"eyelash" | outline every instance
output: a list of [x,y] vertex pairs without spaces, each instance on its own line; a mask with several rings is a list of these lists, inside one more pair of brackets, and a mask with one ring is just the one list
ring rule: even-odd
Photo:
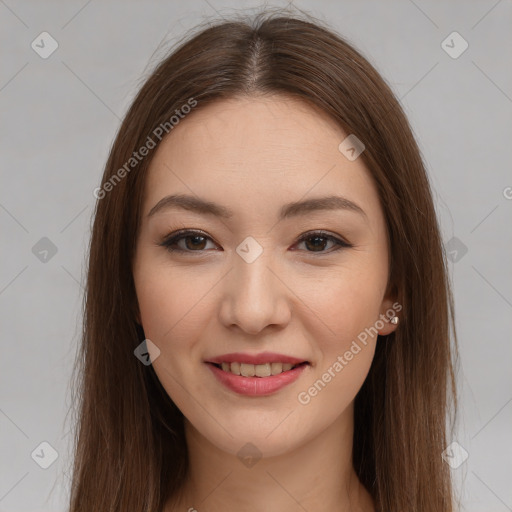
[[[157,245],[165,247],[168,252],[195,253],[203,253],[205,249],[195,251],[191,250],[173,248],[172,245],[174,245],[178,242],[189,237],[198,236],[214,241],[211,238],[201,231],[187,230],[182,230],[168,236],[163,242]],[[299,238],[296,243],[301,243],[309,239],[318,238],[322,238],[334,243],[336,248],[330,251],[318,251],[319,254],[329,254],[333,252],[336,252],[344,248],[351,248],[353,245],[339,238],[322,231],[315,231],[306,233]],[[317,251],[305,251],[313,254]]]

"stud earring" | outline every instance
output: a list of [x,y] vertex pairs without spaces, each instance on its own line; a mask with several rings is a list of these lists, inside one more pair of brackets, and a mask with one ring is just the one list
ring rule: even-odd
[[392,324],[397,325],[399,322],[399,318],[396,316],[395,316],[391,318],[390,321]]

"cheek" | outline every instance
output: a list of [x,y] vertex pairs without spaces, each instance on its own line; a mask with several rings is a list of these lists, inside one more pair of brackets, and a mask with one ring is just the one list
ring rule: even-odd
[[365,265],[364,268],[353,265],[345,268],[339,268],[323,278],[312,294],[312,288],[302,290],[301,295],[317,316],[328,328],[326,331],[331,339],[328,345],[332,345],[332,340],[336,340],[335,348],[340,349],[365,329],[375,324],[378,319],[387,276],[376,266]]
[[210,314],[205,309],[207,302],[203,298],[207,290],[212,288],[199,279],[192,279],[178,268],[146,264],[141,260],[141,265],[134,273],[135,285],[142,324],[146,338],[152,341],[160,349],[160,354],[153,362],[153,367],[163,387],[181,410],[187,410],[187,400],[190,401],[191,390],[185,390],[184,384],[189,382],[189,378],[196,370],[192,364],[199,356],[196,340],[200,339],[205,327],[203,324]]
[[134,273],[135,284],[143,328],[146,335],[149,339],[153,338],[158,345],[168,346],[173,343],[179,345],[180,340],[186,341],[184,334],[188,333],[187,338],[192,338],[191,333],[201,327],[201,320],[205,318],[204,306],[206,302],[201,299],[212,286],[208,281],[197,277],[192,279],[184,272],[177,268],[146,265]]
[[322,418],[323,424],[329,424],[345,411],[359,391],[367,376],[373,360],[378,335],[372,328],[378,319],[380,298],[371,282],[364,284],[341,280],[330,290],[337,289],[325,295],[321,302],[316,303],[323,324],[327,325],[330,329],[318,328],[315,338],[317,365],[297,397],[298,403],[305,407],[304,413],[311,418],[315,417]]
[[334,408],[339,412],[352,401],[366,378],[373,359],[377,337],[377,330],[382,327],[375,324],[379,319],[379,313],[386,276],[382,275],[378,266],[373,267],[365,266],[363,270],[352,266],[332,274],[327,286],[308,298],[307,302],[316,314],[316,327],[311,327],[315,332],[316,355],[318,363],[312,383],[322,380],[312,392],[312,396],[322,395],[317,402],[327,408],[332,399],[338,405]]

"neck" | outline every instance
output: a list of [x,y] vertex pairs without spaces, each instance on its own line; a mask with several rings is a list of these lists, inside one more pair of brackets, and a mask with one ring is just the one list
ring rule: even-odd
[[374,512],[375,508],[371,497],[359,480],[352,465],[353,419],[353,403],[327,429],[294,449],[278,456],[261,458],[256,462],[244,464],[238,456],[226,453],[207,440],[185,419],[185,428],[189,457],[189,471],[186,483],[179,497],[174,497],[165,508],[165,512],[186,511],[213,512],[231,510],[286,512],[320,509],[324,512]]

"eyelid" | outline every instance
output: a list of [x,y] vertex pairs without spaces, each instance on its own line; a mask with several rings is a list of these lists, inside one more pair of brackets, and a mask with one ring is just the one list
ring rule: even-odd
[[196,229],[183,228],[173,232],[166,236],[158,245],[163,247],[170,252],[195,253],[204,253],[204,250],[198,251],[188,251],[180,249],[175,249],[169,248],[172,244],[190,236],[202,236],[218,245],[213,239],[212,237],[202,230]]
[[[205,250],[200,250],[196,251],[170,248],[170,246],[179,241],[190,236],[202,236],[218,245],[211,236],[199,229],[183,228],[170,234],[160,243],[157,244],[164,247],[170,252],[193,253],[204,254]],[[326,255],[337,251],[343,248],[350,248],[354,245],[339,235],[335,235],[321,229],[319,230],[312,230],[305,233],[298,238],[294,245],[301,243],[306,240],[315,237],[324,238],[334,243],[336,248],[334,250],[324,251],[318,251],[317,256]],[[317,251],[304,251],[313,254]]]
[[[300,236],[296,243],[299,243],[304,241],[315,236],[322,238],[325,238],[333,242],[341,247],[349,248],[354,246],[349,242],[339,235],[335,235],[323,230],[313,230],[307,232]],[[323,253],[327,254],[328,252]]]

